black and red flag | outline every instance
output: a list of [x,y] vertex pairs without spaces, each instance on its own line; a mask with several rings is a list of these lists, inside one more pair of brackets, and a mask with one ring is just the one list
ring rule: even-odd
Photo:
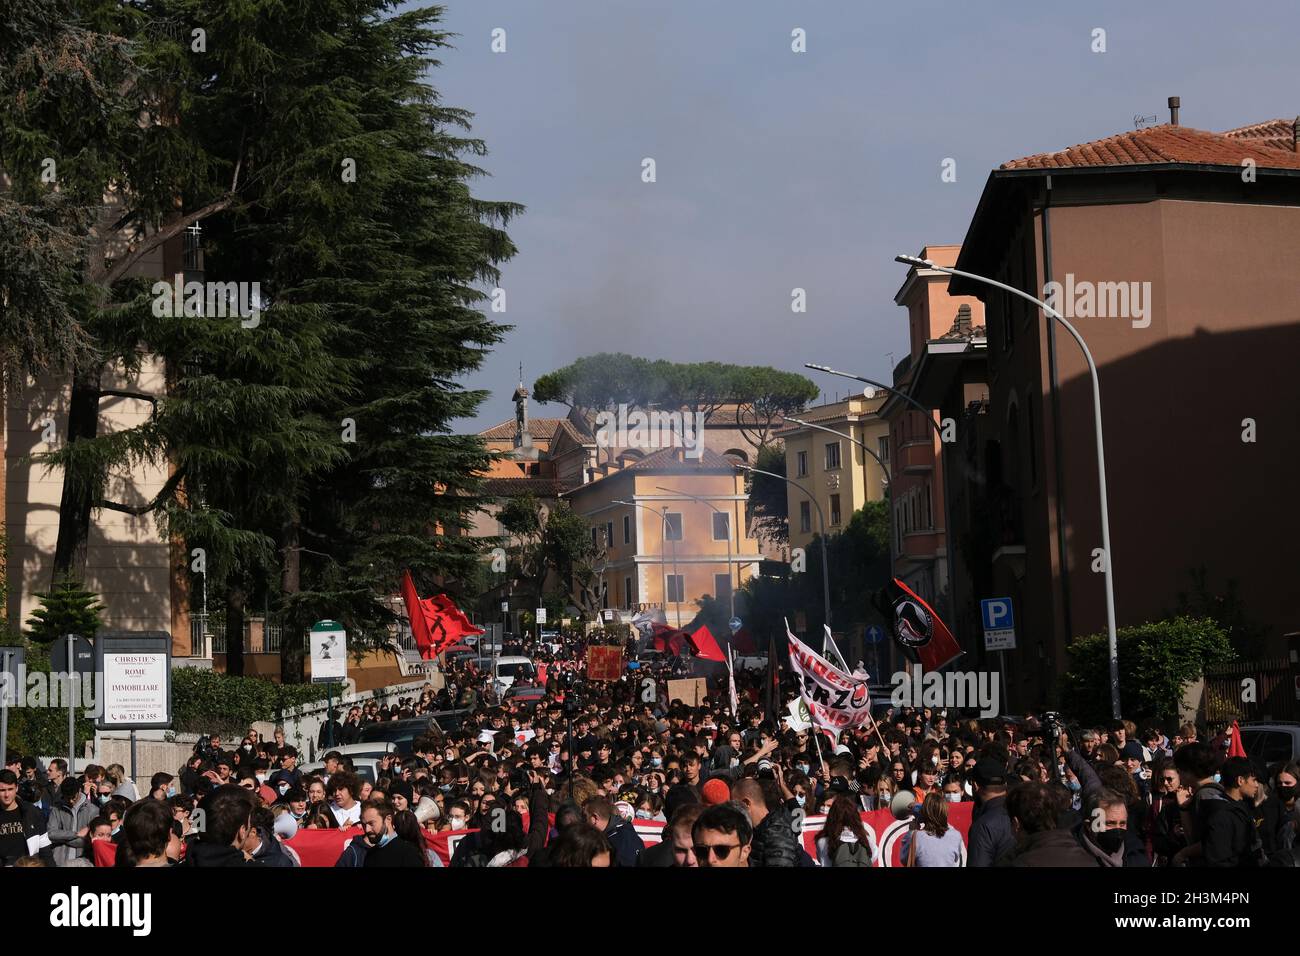
[[899,644],[916,652],[924,670],[936,670],[951,662],[964,653],[949,629],[928,604],[899,579],[895,578],[876,596],[877,607],[885,617],[893,622],[893,637]]

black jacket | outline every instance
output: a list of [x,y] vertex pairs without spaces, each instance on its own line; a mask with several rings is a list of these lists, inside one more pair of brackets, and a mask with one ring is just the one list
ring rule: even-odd
[[254,857],[255,862],[265,867],[282,868],[292,868],[296,865],[293,860],[283,849],[278,839],[272,834],[263,834],[259,831],[261,845]]
[[1016,841],[1006,806],[1006,796],[1002,795],[985,800],[978,804],[973,812],[973,818],[968,837],[968,867],[992,867],[1002,857],[1015,849]]
[[639,854],[644,850],[644,843],[637,834],[632,824],[618,814],[606,825],[605,834],[613,849],[616,865],[622,867],[636,867]]
[[796,867],[800,865],[800,850],[799,841],[795,834],[793,820],[789,812],[782,806],[769,812],[754,829],[749,860],[749,867]]
[[183,865],[195,867],[231,867],[260,866],[259,862],[247,860],[242,852],[231,845],[222,845],[195,841],[189,844]]
[[1261,865],[1262,845],[1255,823],[1253,806],[1247,802],[1233,799],[1218,785],[1203,787],[1198,793],[1198,817],[1200,822],[1203,864],[1210,867],[1255,867]]
[[424,866],[426,862],[421,850],[411,842],[396,836],[383,846],[370,848],[365,857],[364,867],[394,867],[419,868]]

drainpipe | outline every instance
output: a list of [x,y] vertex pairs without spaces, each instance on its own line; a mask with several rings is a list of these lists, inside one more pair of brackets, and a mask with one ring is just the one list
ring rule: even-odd
[[[1047,340],[1049,364],[1049,385],[1053,432],[1053,460],[1056,494],[1056,518],[1061,588],[1061,605],[1065,639],[1067,644],[1073,634],[1071,596],[1065,523],[1065,494],[1062,456],[1058,370],[1056,346],[1056,323],[1048,319],[1047,324]],[[1051,176],[1047,175],[1042,211],[1042,252],[1046,282],[1053,279],[1050,230]],[[1049,660],[1049,689],[1056,686]]]

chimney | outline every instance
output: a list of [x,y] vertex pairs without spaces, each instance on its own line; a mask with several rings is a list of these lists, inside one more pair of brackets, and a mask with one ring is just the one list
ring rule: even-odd
[[1293,139],[1293,152],[1300,152],[1300,116],[1297,116],[1294,121],[1292,129]]
[[1170,122],[1172,126],[1179,126],[1180,97],[1176,96],[1172,96],[1168,98],[1168,106],[1170,110],[1171,117]]
[[969,305],[964,304],[959,307],[956,319],[956,326],[959,333],[964,336],[969,336],[971,328],[971,310]]

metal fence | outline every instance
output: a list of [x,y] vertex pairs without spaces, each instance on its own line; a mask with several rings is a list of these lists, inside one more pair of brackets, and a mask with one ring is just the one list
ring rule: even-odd
[[1204,694],[1202,700],[1202,714],[1207,722],[1239,720],[1280,721],[1300,720],[1300,666],[1281,657],[1254,661],[1235,662],[1213,668],[1206,673]]
[[[269,623],[263,624],[258,637],[253,634],[253,621],[245,619],[244,624],[244,654],[279,654],[281,649],[282,629],[281,625]],[[226,654],[226,628],[224,622],[211,622],[207,629],[213,638],[213,654]],[[191,621],[191,645],[195,653],[201,653],[203,646],[203,622],[201,617],[193,617]]]

